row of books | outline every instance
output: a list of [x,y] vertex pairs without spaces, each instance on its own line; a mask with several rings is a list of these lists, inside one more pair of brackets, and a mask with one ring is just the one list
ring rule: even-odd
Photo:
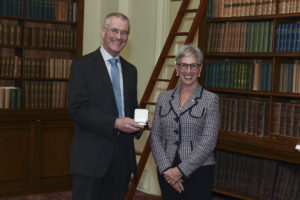
[[6,78],[9,77],[14,78],[21,77],[22,75],[22,60],[20,57],[16,56],[12,57],[0,57],[0,77]]
[[277,25],[276,40],[276,52],[285,52],[289,53],[294,52],[300,52],[300,23],[292,23],[288,24],[279,24]]
[[76,29],[66,26],[64,28],[60,27],[43,28],[41,27],[24,27],[24,32],[22,26],[14,24],[0,24],[0,45],[14,45],[18,46],[22,45],[32,47],[52,48],[71,49],[76,49],[77,42],[76,44],[77,33]]
[[204,75],[204,86],[207,87],[223,88],[236,89],[250,90],[259,91],[272,91],[272,63],[262,62],[262,60],[252,60],[254,61],[243,62],[239,62],[225,61],[217,63],[212,61],[205,62]]
[[6,87],[0,86],[0,109],[8,109],[21,108],[22,96],[22,92],[21,88],[15,87]]
[[[26,7],[27,15],[26,17],[33,18],[45,19],[49,20],[64,21],[76,22],[78,17],[77,14],[78,7],[78,3],[73,1],[67,0],[26,0],[27,9]],[[16,16],[21,17],[25,17],[24,14],[25,7],[24,6],[24,0],[0,0],[0,15]]]
[[277,0],[279,1],[278,4],[278,13],[280,14],[295,13],[299,13],[300,11],[300,0]]
[[264,98],[252,97],[236,97],[225,95],[220,95],[220,111],[221,129],[227,131],[248,134],[262,137],[263,136],[268,135],[268,124],[269,104],[268,100]]
[[245,53],[254,52],[272,52],[273,30],[273,21],[264,21],[262,22],[236,22],[214,23],[209,23],[208,26],[206,50],[208,53],[213,52],[247,52]]
[[35,109],[48,108],[54,109],[57,108],[67,108],[68,104],[67,100],[68,88],[68,82],[56,81],[25,81],[25,87],[24,91],[25,95],[25,108]]
[[295,63],[281,63],[280,66],[280,71],[279,88],[279,92],[296,93],[300,93],[300,86],[299,82],[300,78],[300,60],[296,60]]
[[15,24],[3,24],[1,20],[0,27],[0,45],[22,45],[23,33],[23,28],[21,25]]
[[214,185],[219,188],[234,192],[236,193],[245,194],[253,199],[280,200],[294,199],[294,200],[298,199],[300,184],[300,170],[299,165],[255,157],[232,152],[217,150],[215,153],[216,163],[214,181]]
[[52,20],[61,21],[67,21],[76,22],[77,20],[77,14],[78,4],[75,2],[70,1],[66,0],[27,0],[27,6],[28,14],[27,12],[28,17]]
[[274,184],[273,189],[272,200],[284,200],[288,199],[290,200],[294,199],[295,200],[299,199],[300,189],[300,169],[299,165],[295,164],[292,164],[280,162],[279,163],[277,167],[277,175]]
[[72,60],[70,59],[56,59],[52,58],[48,59],[41,59],[25,58],[24,71],[24,77],[37,78],[59,78],[68,79],[70,74],[70,69]]
[[274,102],[272,105],[272,132],[278,134],[296,137],[300,137],[300,102],[295,103],[279,102]]
[[252,196],[259,197],[258,199],[262,199],[261,197],[264,197],[264,199],[271,199],[273,190],[272,186],[275,180],[276,172],[276,161],[254,157],[226,151],[216,150],[215,153],[216,163],[214,181],[214,185],[220,188],[225,189],[229,191],[233,191],[248,194]]
[[1,0],[0,3],[0,15],[5,15],[12,16],[23,17],[24,15],[24,0]]
[[276,0],[209,0],[209,3],[207,7],[207,14],[206,14],[208,18],[216,18],[231,17],[250,16],[271,15],[275,14],[276,10]]
[[23,62],[22,58],[17,56],[12,57],[0,57],[0,77],[9,78],[22,77],[29,78],[59,78],[68,79],[69,77],[71,64],[72,60],[70,59],[58,59],[54,58],[46,59],[24,58],[24,70],[22,73],[22,68]]

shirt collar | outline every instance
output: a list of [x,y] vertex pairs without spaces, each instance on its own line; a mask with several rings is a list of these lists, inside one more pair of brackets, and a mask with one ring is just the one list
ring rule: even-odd
[[[112,58],[114,58],[102,47],[100,47],[100,52],[102,55],[104,60],[107,61]],[[119,57],[119,55],[115,57],[116,59],[120,60]]]

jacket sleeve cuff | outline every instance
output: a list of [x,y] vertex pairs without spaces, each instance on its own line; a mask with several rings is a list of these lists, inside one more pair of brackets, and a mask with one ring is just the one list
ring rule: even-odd
[[188,178],[186,176],[180,168],[178,165],[177,167],[181,173],[183,178]]
[[167,168],[164,170],[163,170],[161,174],[162,174],[169,169],[173,167],[169,167]]

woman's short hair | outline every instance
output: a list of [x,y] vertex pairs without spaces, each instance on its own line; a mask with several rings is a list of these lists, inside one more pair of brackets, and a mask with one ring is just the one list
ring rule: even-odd
[[203,55],[200,49],[197,47],[191,44],[187,44],[180,48],[176,54],[175,61],[176,63],[180,63],[180,59],[183,57],[188,56],[192,56],[196,58],[197,58],[197,64],[202,64],[203,59]]

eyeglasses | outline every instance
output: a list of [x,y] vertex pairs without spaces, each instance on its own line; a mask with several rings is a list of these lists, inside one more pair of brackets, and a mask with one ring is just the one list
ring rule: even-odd
[[199,66],[200,68],[201,64],[194,63],[190,64],[184,63],[177,63],[177,64],[181,69],[186,70],[187,70],[189,66],[191,70],[196,70]]
[[130,34],[129,33],[128,31],[122,31],[116,28],[108,29],[110,28],[104,27],[107,31],[109,31],[112,35],[117,36],[120,32],[121,37],[126,37]]

